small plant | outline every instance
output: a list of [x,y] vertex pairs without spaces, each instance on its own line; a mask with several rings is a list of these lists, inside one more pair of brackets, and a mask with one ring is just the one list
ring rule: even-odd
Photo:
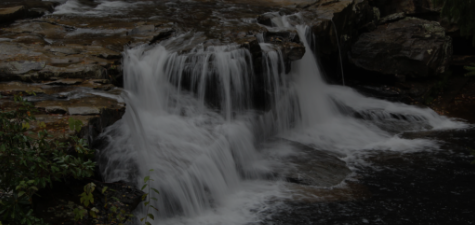
[[[91,159],[93,152],[87,148],[84,140],[77,138],[62,140],[52,140],[55,138],[47,132],[45,124],[41,122],[36,125],[37,132],[32,132],[30,123],[37,120],[34,115],[37,111],[35,107],[29,102],[25,101],[21,96],[14,96],[14,100],[19,104],[18,109],[11,111],[0,110],[0,216],[0,220],[8,224],[45,224],[42,220],[33,216],[32,201],[33,195],[40,189],[52,184],[52,181],[59,180],[63,178],[72,177],[78,179],[89,177],[93,175],[95,164]],[[78,154],[77,156],[70,155],[68,151],[69,147],[74,147]]]
[[463,68],[467,70],[467,73],[464,75],[468,77],[469,76],[475,76],[475,63],[472,63],[471,66],[466,66]]
[[112,223],[121,225],[125,223],[130,220],[133,216],[133,214],[127,212],[119,206],[123,205],[118,198],[113,196],[113,194],[109,195],[108,193],[112,193],[116,191],[116,190],[104,186],[101,191],[103,198],[103,204],[101,210],[93,206],[94,201],[95,201],[93,193],[96,189],[96,185],[92,182],[84,186],[84,192],[78,196],[81,196],[80,201],[85,207],[79,206],[78,208],[74,209],[75,221],[79,221],[84,219],[87,215],[91,216],[93,222],[96,223],[102,222],[102,224],[108,224]]
[[[152,208],[158,211],[158,210],[155,206],[151,205],[150,204],[150,199],[155,201],[158,200],[154,197],[148,198],[149,194],[150,194],[150,190],[152,190],[156,193],[159,194],[159,192],[157,189],[153,188],[151,188],[148,182],[154,180],[150,179],[150,176],[146,176],[144,179],[144,184],[142,188],[141,189],[142,191],[146,188],[148,187],[148,192],[146,193],[142,196],[142,200],[146,209],[145,212],[146,216],[140,219],[141,222],[144,222],[145,225],[151,225],[150,222],[147,221],[148,219],[149,218],[153,220],[154,220],[154,218],[153,214],[149,213],[149,209]],[[152,169],[149,171],[151,172],[154,170]]]

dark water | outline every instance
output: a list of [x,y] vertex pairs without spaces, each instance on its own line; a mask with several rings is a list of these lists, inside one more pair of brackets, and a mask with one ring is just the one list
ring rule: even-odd
[[288,204],[283,207],[268,220],[261,224],[385,224],[475,224],[475,165],[470,163],[474,160],[470,149],[475,149],[474,130],[470,131],[443,132],[426,137],[444,141],[442,149],[435,152],[422,152],[401,154],[397,153],[379,153],[371,158],[372,166],[361,167],[358,173],[359,178],[357,183],[366,186],[370,195],[355,201],[308,204]]

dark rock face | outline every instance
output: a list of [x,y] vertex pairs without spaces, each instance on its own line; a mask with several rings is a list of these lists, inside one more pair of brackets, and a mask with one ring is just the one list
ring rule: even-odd
[[[4,25],[9,24],[19,19],[29,18],[33,18],[42,16],[49,12],[52,12],[55,6],[56,6],[60,3],[54,2],[30,1],[26,1],[20,5],[14,4],[12,5],[7,2],[3,4],[0,3],[0,25]],[[4,5],[4,7],[1,6]]]
[[[321,37],[317,39],[317,46],[322,48],[320,55],[327,55],[332,54],[334,55],[338,53],[338,43],[339,41],[344,52],[356,39],[361,32],[361,29],[374,20],[374,14],[373,10],[369,5],[367,1],[361,0],[354,0],[352,1],[342,1],[320,6],[313,9],[318,14],[319,20],[316,20],[312,25],[313,34]],[[315,31],[326,31],[323,33],[318,33]]]
[[403,12],[407,14],[417,14],[433,12],[438,11],[431,0],[373,0],[370,1],[372,6],[379,8],[382,17],[392,14],[397,13]]
[[[355,0],[333,1],[321,1],[317,4],[314,4],[305,9],[302,13],[304,22],[309,25],[310,31],[307,35],[313,52],[320,58],[322,67],[324,74],[333,75],[332,79],[340,79],[339,71],[333,71],[339,66],[340,58],[339,60],[340,49],[343,56],[349,51],[352,45],[357,39],[360,34],[374,27],[377,19],[373,7],[370,6],[367,0]],[[342,57],[343,64],[347,63],[347,57]]]
[[434,76],[444,72],[448,65],[452,52],[451,38],[445,35],[445,30],[441,27],[439,23],[415,18],[405,18],[405,19],[386,25],[379,25],[375,31],[362,34],[357,41],[352,47],[349,56],[350,62],[357,66],[366,70],[403,77],[408,76],[413,78]]

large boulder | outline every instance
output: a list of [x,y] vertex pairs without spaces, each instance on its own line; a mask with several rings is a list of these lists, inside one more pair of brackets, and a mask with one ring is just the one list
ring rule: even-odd
[[380,12],[382,17],[396,13],[400,13],[402,12],[408,14],[420,14],[433,12],[437,12],[438,8],[434,5],[433,0],[373,0],[369,2],[373,6],[378,8]]
[[451,38],[445,35],[445,30],[438,22],[428,21],[420,19],[408,17],[399,21],[385,25],[378,26],[376,30],[361,35],[358,40],[352,47],[349,56],[350,62],[361,68],[378,73],[396,75],[396,77],[427,77],[436,75],[445,72],[452,54],[452,49]]

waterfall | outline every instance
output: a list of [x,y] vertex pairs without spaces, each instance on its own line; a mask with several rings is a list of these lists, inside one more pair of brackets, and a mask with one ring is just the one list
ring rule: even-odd
[[[279,180],[268,179],[275,171],[275,163],[260,151],[257,144],[272,136],[278,136],[314,146],[322,149],[344,153],[349,165],[355,152],[367,149],[402,151],[434,146],[433,142],[426,140],[405,140],[397,137],[398,132],[431,129],[462,128],[464,124],[438,115],[432,110],[365,97],[350,88],[328,84],[323,81],[319,68],[311,51],[307,51],[301,60],[294,62],[290,74],[284,73],[282,53],[272,45],[262,43],[264,88],[270,97],[270,111],[257,113],[252,110],[254,75],[250,52],[236,45],[212,46],[199,46],[192,49],[178,50],[172,46],[180,46],[184,38],[178,37],[153,46],[145,45],[125,50],[124,55],[124,75],[126,112],[122,119],[107,129],[103,134],[109,141],[109,145],[100,152],[101,173],[108,182],[123,180],[142,185],[144,176],[149,176],[155,180],[149,184],[160,191],[160,195],[150,194],[159,200],[150,203],[159,209],[155,224],[243,224],[259,220],[252,216],[266,207],[265,202],[282,197],[279,191]],[[282,23],[285,29],[297,29],[306,48],[311,49],[305,37],[309,36],[305,26],[290,27],[289,23]]]
[[[234,187],[238,186],[242,179],[259,177],[259,171],[249,170],[253,161],[258,158],[254,145],[254,139],[251,126],[246,119],[234,120],[232,114],[243,115],[242,110],[249,107],[250,75],[252,68],[248,52],[233,45],[223,46],[199,47],[181,55],[176,52],[170,52],[161,44],[149,49],[148,45],[128,50],[124,53],[125,82],[127,110],[122,120],[113,125],[105,134],[110,140],[110,144],[103,152],[107,162],[101,166],[103,175],[107,181],[123,180],[140,183],[143,176],[147,175],[156,180],[152,185],[160,191],[159,201],[155,203],[161,215],[166,217],[178,214],[190,216],[199,214],[203,210],[211,207]],[[213,96],[220,98],[221,114],[205,105],[210,82],[215,82]]]
[[331,20],[332,24],[332,28],[335,33],[335,36],[338,48],[339,54],[339,59],[340,69],[342,76],[341,74],[342,81],[342,85],[345,86],[345,81],[344,77],[343,64],[341,51],[342,51],[340,44],[340,37],[339,37],[335,22],[334,23],[333,19]]

